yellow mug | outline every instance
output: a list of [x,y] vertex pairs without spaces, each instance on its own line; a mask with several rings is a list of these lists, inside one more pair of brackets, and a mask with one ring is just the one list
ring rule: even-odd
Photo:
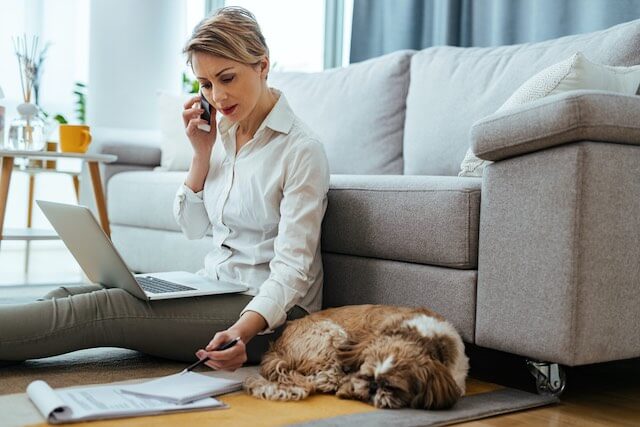
[[60,151],[64,152],[85,153],[87,150],[92,138],[91,137],[89,125],[77,125],[61,124],[59,127]]

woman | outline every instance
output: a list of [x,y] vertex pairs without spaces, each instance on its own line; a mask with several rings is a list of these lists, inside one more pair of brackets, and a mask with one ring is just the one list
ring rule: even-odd
[[[185,182],[178,190],[174,204],[174,216],[188,239],[204,238],[211,227],[214,248],[205,256],[204,267],[199,273],[213,278],[247,285],[251,289],[244,294],[220,295],[148,302],[136,298],[122,290],[90,286],[58,289],[34,304],[0,307],[0,360],[7,362],[47,356],[95,346],[116,346],[134,349],[158,356],[187,361],[208,357],[207,365],[214,369],[235,370],[246,361],[257,362],[285,321],[320,309],[323,277],[320,253],[320,226],[326,209],[329,178],[328,162],[322,145],[293,113],[283,94],[267,85],[269,62],[268,48],[253,15],[242,8],[226,7],[201,22],[183,49],[201,86],[201,92],[212,107],[211,131],[207,132],[197,127],[203,123],[198,95],[184,105],[183,120],[194,154]],[[217,346],[238,336],[240,342],[228,350],[212,351]],[[222,115],[216,130],[215,119],[218,112]]]

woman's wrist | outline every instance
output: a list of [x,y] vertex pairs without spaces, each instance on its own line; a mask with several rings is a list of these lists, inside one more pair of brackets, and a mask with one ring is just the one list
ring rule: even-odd
[[185,184],[189,187],[195,192],[201,191],[204,185],[205,180],[209,170],[209,157],[195,154],[197,155],[193,156],[190,168],[186,179]]
[[194,154],[192,158],[192,164],[204,165],[208,165],[211,157],[211,150],[205,150],[207,151],[199,152],[194,152]]
[[240,337],[245,344],[248,342],[260,332],[267,328],[268,324],[264,318],[259,313],[252,311],[246,311],[234,325],[230,327],[227,331],[235,335]]

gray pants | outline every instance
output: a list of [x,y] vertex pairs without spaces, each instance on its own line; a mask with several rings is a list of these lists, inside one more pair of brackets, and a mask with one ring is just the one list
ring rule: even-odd
[[[152,301],[143,301],[120,289],[90,285],[76,287],[60,288],[49,293],[41,300],[29,304],[0,306],[0,361],[19,361],[56,355],[87,348],[108,346],[132,349],[156,356],[187,362],[196,360],[195,351],[206,346],[216,332],[229,327],[238,319],[239,313],[253,297],[237,294],[206,296]],[[258,363],[271,341],[280,336],[282,327],[273,334],[255,336],[247,345],[248,363]],[[296,305],[288,314],[288,320],[303,317],[308,313]]]

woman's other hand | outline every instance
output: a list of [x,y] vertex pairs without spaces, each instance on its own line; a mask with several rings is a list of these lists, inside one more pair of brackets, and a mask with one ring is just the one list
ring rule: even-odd
[[[207,357],[210,359],[204,364],[214,369],[218,369],[234,371],[242,366],[247,360],[246,345],[255,335],[264,330],[268,325],[264,317],[256,312],[249,310],[242,314],[236,323],[226,330],[218,332],[205,348],[197,351],[196,356],[200,359]],[[240,338],[237,344],[227,350],[221,351],[214,351],[214,349],[236,338]]]
[[247,360],[246,348],[245,344],[241,338],[234,346],[226,350],[220,351],[214,351],[214,349],[238,337],[238,333],[234,333],[229,330],[217,332],[205,349],[201,349],[196,352],[196,356],[200,359],[207,357],[210,359],[204,364],[213,369],[220,370],[234,371],[242,366]]
[[216,139],[217,130],[216,123],[216,109],[210,106],[211,123],[209,132],[199,129],[197,125],[208,125],[207,121],[201,118],[201,114],[205,111],[201,108],[200,99],[201,94],[190,99],[183,105],[184,109],[182,115],[186,134],[192,145],[194,152],[194,156],[209,159],[211,153]]

